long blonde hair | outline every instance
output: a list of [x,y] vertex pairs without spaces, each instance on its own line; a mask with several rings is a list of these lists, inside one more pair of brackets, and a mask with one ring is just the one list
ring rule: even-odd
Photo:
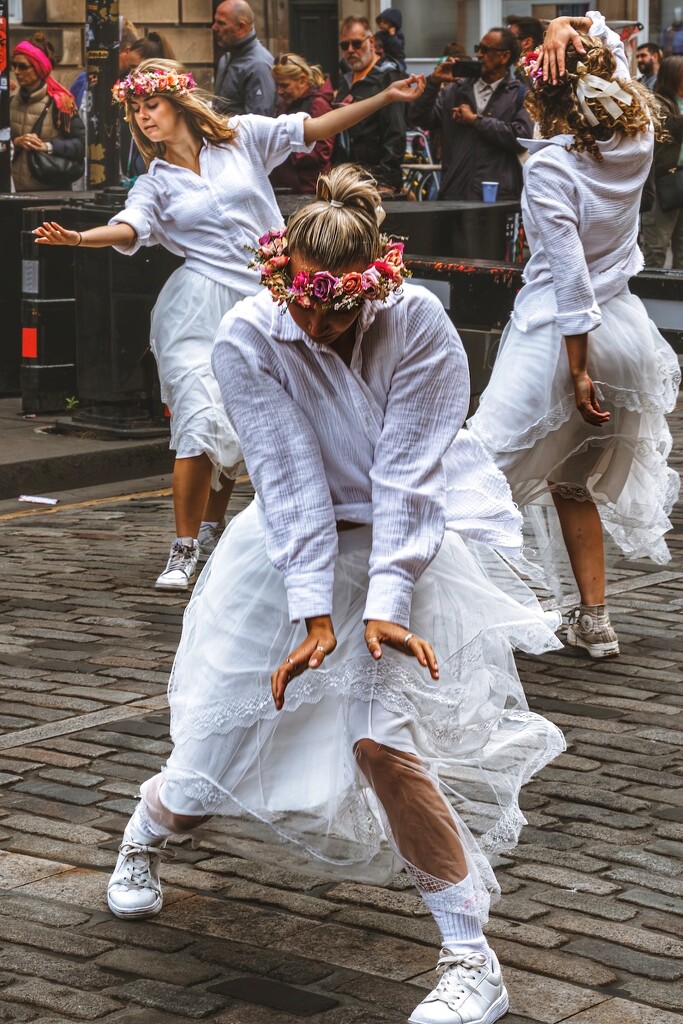
[[343,164],[318,177],[315,199],[300,208],[289,220],[287,230],[289,252],[297,254],[312,265],[333,272],[339,272],[353,265],[367,265],[379,258],[383,250],[377,214],[381,201],[376,182],[363,167],[351,164]]
[[617,98],[615,102],[622,112],[616,121],[597,99],[589,98],[586,103],[599,124],[591,126],[580,104],[576,89],[582,78],[589,74],[610,81],[614,79],[617,66],[613,52],[597,38],[582,34],[580,38],[586,53],[581,55],[570,43],[566,51],[566,73],[556,84],[538,79],[525,97],[525,106],[536,123],[542,138],[549,138],[563,130],[568,130],[575,138],[569,149],[588,153],[600,162],[603,157],[597,144],[598,140],[605,141],[613,132],[632,137],[645,133],[653,125],[658,138],[661,130],[661,116],[658,103],[649,91],[635,82],[620,78],[616,79],[622,90],[633,98],[629,106]]
[[[211,95],[198,89],[179,93],[165,92],[155,94],[167,99],[180,110],[185,121],[192,134],[197,138],[216,143],[233,143],[236,137],[236,130],[228,126],[228,118],[214,110],[211,104]],[[162,142],[157,143],[150,140],[138,126],[132,106],[132,102],[129,98],[125,104],[125,117],[129,124],[135,142],[147,166],[156,158],[165,158],[166,145]],[[152,71],[186,73],[185,67],[178,62],[170,59],[151,58],[143,61],[133,70],[132,75],[146,73]]]

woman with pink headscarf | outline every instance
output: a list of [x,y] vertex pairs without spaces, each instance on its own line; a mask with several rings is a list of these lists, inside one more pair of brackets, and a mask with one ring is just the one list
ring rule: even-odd
[[49,190],[55,186],[39,181],[32,172],[29,157],[31,151],[42,151],[75,160],[85,160],[85,129],[79,117],[73,95],[51,75],[54,64],[54,49],[42,33],[36,33],[31,39],[20,43],[14,50],[11,63],[19,88],[11,99],[10,112],[11,133],[14,150],[12,165],[12,178],[17,192]]

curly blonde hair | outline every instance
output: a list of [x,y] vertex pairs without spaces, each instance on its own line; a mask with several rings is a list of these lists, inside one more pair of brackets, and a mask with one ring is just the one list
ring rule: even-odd
[[600,162],[603,158],[597,143],[608,139],[614,132],[632,137],[648,131],[652,125],[658,138],[661,132],[661,117],[658,103],[649,91],[634,81],[617,78],[620,87],[633,98],[629,106],[614,98],[623,113],[616,121],[596,98],[589,97],[586,101],[599,124],[591,126],[580,104],[575,88],[587,73],[611,82],[618,67],[612,51],[597,38],[582,34],[580,38],[586,53],[581,55],[572,44],[568,45],[565,57],[566,74],[555,84],[548,80],[537,79],[525,98],[525,106],[536,123],[542,138],[549,138],[559,133],[568,131],[575,139],[568,149],[588,153]]
[[[228,125],[228,118],[214,110],[211,104],[211,95],[199,89],[178,93],[162,93],[156,94],[166,99],[179,109],[192,134],[197,138],[216,143],[232,143],[236,139],[237,131]],[[165,144],[151,141],[138,126],[131,100],[125,102],[125,118],[128,122],[135,142],[147,166],[156,158],[164,158],[166,149]],[[144,74],[151,71],[186,73],[186,69],[181,63],[168,59],[153,58],[142,61],[131,74]]]

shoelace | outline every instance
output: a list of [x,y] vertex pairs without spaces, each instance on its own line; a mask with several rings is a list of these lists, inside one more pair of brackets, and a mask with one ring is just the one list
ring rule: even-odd
[[133,888],[144,888],[153,884],[150,872],[150,860],[153,856],[161,860],[169,860],[176,856],[174,852],[163,847],[149,846],[131,841],[127,841],[120,847],[120,853],[125,861],[126,882]]
[[489,959],[485,954],[478,952],[462,954],[456,954],[443,950],[437,965],[437,970],[443,973],[433,993],[444,1001],[462,1000],[471,993],[475,988],[467,982],[476,980],[476,973],[480,970],[489,966]]
[[194,556],[194,549],[187,545],[174,545],[166,571],[183,567],[184,563],[191,561]]

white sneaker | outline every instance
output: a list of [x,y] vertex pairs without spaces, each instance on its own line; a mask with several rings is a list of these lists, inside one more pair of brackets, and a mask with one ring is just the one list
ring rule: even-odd
[[206,562],[218,543],[225,529],[225,521],[221,521],[215,527],[208,525],[201,525],[197,540],[199,547],[199,554],[198,558],[199,562]]
[[169,859],[173,856],[172,852],[165,849],[165,839],[155,846],[144,845],[134,840],[127,830],[119,848],[119,855],[116,866],[108,884],[108,905],[112,913],[119,918],[143,918],[157,915],[162,908],[163,900],[159,875],[159,867],[161,859]]
[[595,659],[615,656],[619,654],[619,644],[616,632],[612,628],[605,604],[594,606],[581,605],[572,612],[567,630],[567,643],[572,646],[579,647],[587,651],[590,656]]
[[180,540],[175,540],[171,548],[166,568],[157,579],[155,585],[156,589],[179,589],[186,590],[195,574],[199,555],[199,546],[196,540],[192,540],[191,544],[183,544]]
[[503,983],[501,970],[495,955],[491,953],[491,959],[481,952],[455,953],[443,947],[437,967],[444,972],[436,987],[416,1008],[409,1019],[410,1024],[492,1024],[507,1012],[509,1003],[508,995]]

